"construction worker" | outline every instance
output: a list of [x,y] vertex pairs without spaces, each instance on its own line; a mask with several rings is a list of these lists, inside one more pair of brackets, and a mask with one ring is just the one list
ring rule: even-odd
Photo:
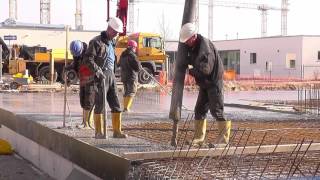
[[123,103],[123,108],[124,106],[123,112],[130,112],[130,108],[132,104],[133,100],[134,97],[137,90],[137,75],[141,68],[141,66],[139,62],[135,53],[136,51],[137,45],[136,41],[132,40],[128,40],[127,48],[122,54],[119,61],[119,64],[121,68],[121,80],[123,83],[124,88]]
[[92,109],[94,105],[94,85],[93,81],[84,83],[83,80],[80,69],[80,67],[83,62],[84,55],[87,48],[87,44],[78,40],[75,40],[70,43],[70,49],[72,56],[73,54],[73,59],[72,63],[68,66],[66,67],[66,71],[74,70],[78,75],[79,73],[80,81],[80,94],[79,92],[80,100],[80,104],[83,110],[83,119],[82,121],[83,127],[79,127],[85,129],[92,128],[93,120],[93,111]]
[[[121,113],[120,104],[118,99],[117,90],[114,72],[115,60],[114,39],[119,33],[123,32],[123,23],[119,18],[113,17],[108,20],[108,26],[106,31],[102,31],[100,35],[92,39],[89,44],[86,54],[87,57],[86,60],[88,66],[95,74],[94,78],[95,88],[96,88],[95,99],[94,120],[95,124],[95,138],[104,138],[103,133],[102,123],[104,118],[103,115],[103,111],[105,111],[105,107],[103,106],[105,97],[111,109],[112,116],[113,136],[115,138],[127,138],[126,134],[121,132]],[[105,84],[105,87],[102,85]]]
[[197,33],[197,27],[192,23],[186,23],[181,28],[179,41],[185,45],[187,49],[187,58],[184,66],[178,67],[179,68],[184,68],[188,67],[190,75],[194,77],[198,86],[200,87],[198,96],[194,111],[195,111],[195,132],[194,139],[191,143],[194,145],[201,145],[205,138],[207,123],[206,116],[209,109],[211,114],[217,121],[219,136],[216,145],[224,145],[228,144],[230,135],[231,125],[231,121],[227,120],[224,116],[223,87],[223,64],[213,43],[208,39]]

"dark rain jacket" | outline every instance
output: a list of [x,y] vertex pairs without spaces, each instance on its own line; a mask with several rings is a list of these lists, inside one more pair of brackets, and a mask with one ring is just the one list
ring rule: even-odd
[[199,34],[198,35],[198,41],[195,47],[191,49],[192,48],[189,49],[188,54],[188,64],[192,65],[193,69],[189,70],[190,74],[195,77],[196,83],[202,88],[215,87],[222,88],[223,84],[223,73],[224,71],[223,64],[218,53],[218,52],[213,44],[209,39],[205,38]]
[[137,58],[136,54],[129,48],[127,48],[121,55],[120,59],[119,64],[121,68],[121,81],[124,82],[133,81],[137,81],[138,72],[140,71],[141,67],[140,63]]
[[[86,63],[92,71],[96,73],[99,69],[104,70],[104,69],[106,66],[106,58],[108,54],[107,48],[110,44],[109,45],[110,42],[107,36],[106,31],[102,31],[100,35],[98,36],[97,36],[90,41],[89,44],[88,48],[86,52],[86,57],[85,61]],[[113,46],[116,44],[112,43],[111,45]]]

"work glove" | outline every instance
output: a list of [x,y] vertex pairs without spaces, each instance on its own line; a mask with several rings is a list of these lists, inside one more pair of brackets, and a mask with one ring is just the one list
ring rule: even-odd
[[95,73],[98,79],[102,80],[106,78],[106,77],[100,67],[97,72],[96,70],[96,73]]
[[189,74],[194,77],[197,77],[197,72],[194,68],[190,68],[192,69],[189,69]]

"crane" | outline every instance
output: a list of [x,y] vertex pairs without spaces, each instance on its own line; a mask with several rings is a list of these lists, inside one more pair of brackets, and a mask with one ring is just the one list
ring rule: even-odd
[[282,3],[281,8],[275,7],[270,6],[266,4],[243,3],[235,2],[221,1],[209,0],[208,1],[208,18],[209,16],[208,23],[208,35],[209,39],[213,40],[213,18],[212,20],[213,14],[213,7],[215,6],[230,7],[240,8],[251,9],[256,9],[260,11],[261,11],[261,37],[263,37],[267,36],[267,12],[270,10],[276,10],[281,11],[281,35],[285,36],[286,34],[287,36],[287,20],[288,4],[288,0],[282,0]]
[[[266,4],[245,3],[241,2],[224,1],[210,0],[199,0],[197,4],[197,8],[198,8],[199,4],[208,6],[208,38],[212,40],[213,38],[213,7],[215,6],[228,7],[240,8],[257,10],[261,11],[261,36],[263,37],[267,36],[267,15],[269,10],[274,10],[281,11],[281,35],[283,36],[287,35],[287,14],[289,9],[288,8],[289,3],[287,2],[290,0],[280,0],[282,1],[281,8],[277,7],[270,6]],[[147,3],[157,3],[178,4],[182,4],[183,2],[184,1],[162,0],[130,0],[129,3],[129,10],[131,7],[132,9],[134,4],[142,2]],[[199,23],[199,14],[199,10],[197,9],[196,22],[197,26]],[[133,24],[134,16],[133,18],[131,14],[129,21],[129,24]],[[129,11],[133,13],[133,10]]]

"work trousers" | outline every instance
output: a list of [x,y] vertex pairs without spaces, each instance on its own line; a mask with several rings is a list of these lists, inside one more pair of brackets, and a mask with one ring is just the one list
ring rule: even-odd
[[[94,109],[95,114],[102,114],[104,109],[103,102],[104,98],[106,98],[108,104],[110,108],[112,113],[121,112],[120,105],[117,93],[117,89],[114,72],[110,70],[106,70],[105,69],[104,74],[106,78],[104,80],[101,80],[97,78],[95,80],[95,86],[96,90],[95,97],[95,111]],[[103,98],[104,90],[106,93],[106,97],[104,97]],[[103,85],[103,81],[105,82],[105,90],[103,86]]]
[[80,104],[82,108],[86,110],[90,110],[94,103],[95,98],[94,100],[95,95],[94,88],[94,84],[95,83],[91,82],[84,85],[85,86],[80,86],[80,94],[79,92],[80,100]]
[[137,82],[130,80],[128,81],[124,81],[123,83],[124,91],[124,95],[122,96],[126,97],[130,96],[131,97],[135,96],[135,95],[137,91]]
[[212,116],[218,121],[226,121],[226,120],[224,116],[224,104],[222,88],[217,87],[213,86],[214,87],[210,87],[204,88],[200,87],[200,88],[196,104],[194,111],[195,111],[195,120],[201,120],[206,119],[206,116],[209,109],[210,111]]

